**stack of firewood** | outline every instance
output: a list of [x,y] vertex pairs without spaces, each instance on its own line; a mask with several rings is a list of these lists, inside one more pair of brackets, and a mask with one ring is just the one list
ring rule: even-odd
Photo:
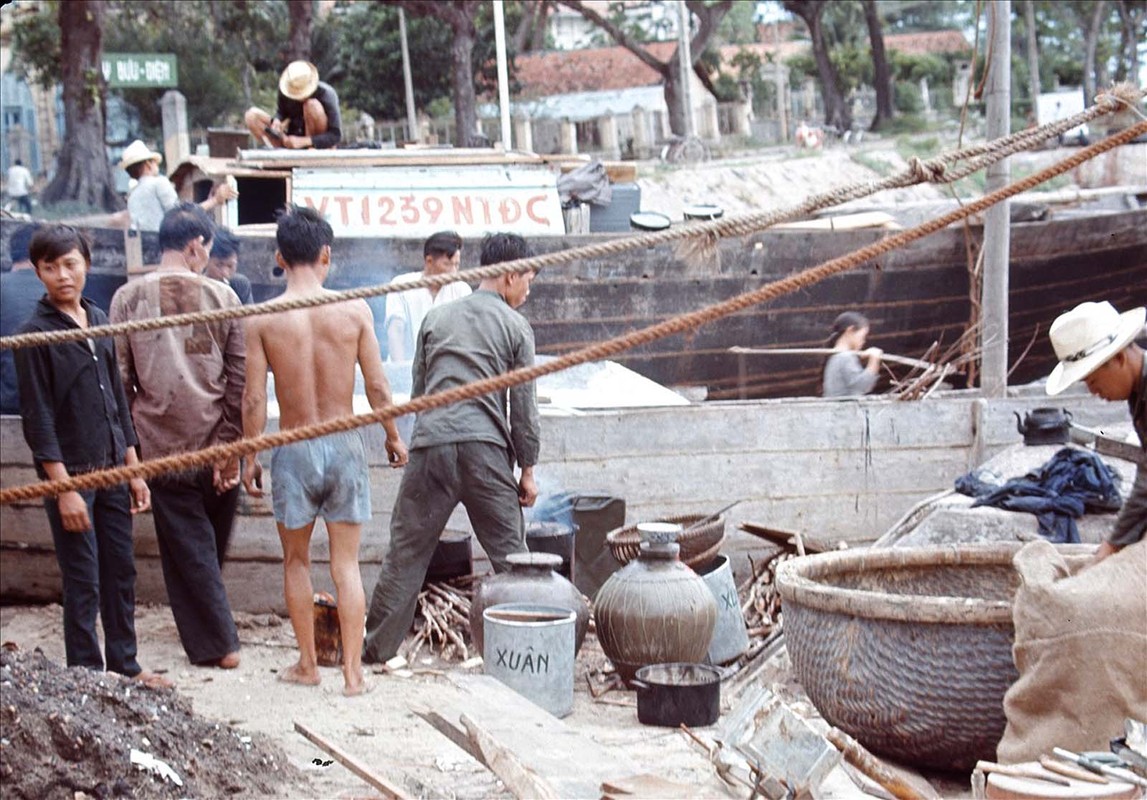
[[471,638],[469,617],[474,590],[473,585],[478,576],[467,576],[446,581],[427,583],[419,594],[414,636],[406,640],[404,658],[412,665],[424,647],[440,659],[446,661],[465,661],[469,655],[468,644]]
[[739,594],[742,598],[742,610],[750,639],[762,639],[768,636],[780,623],[780,596],[775,587],[775,578],[777,569],[782,562],[795,554],[787,549],[780,549],[757,561],[749,558],[752,576],[739,587]]

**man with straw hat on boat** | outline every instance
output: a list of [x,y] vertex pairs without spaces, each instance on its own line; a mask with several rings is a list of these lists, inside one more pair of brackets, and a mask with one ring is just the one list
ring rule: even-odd
[[[180,200],[172,183],[160,171],[161,154],[151,151],[143,141],[136,139],[124,150],[119,165],[136,183],[128,195],[127,208],[132,226],[142,231],[158,231],[165,213],[179,204]],[[237,196],[239,192],[226,182],[221,182],[213,190],[208,198],[198,205],[209,212]]]
[[252,107],[245,114],[244,121],[254,138],[270,147],[293,149],[327,149],[336,147],[341,139],[341,119],[337,94],[330,85],[319,80],[317,68],[307,61],[293,61],[285,68],[280,77],[277,110],[274,118],[258,107]]
[[1120,314],[1109,302],[1085,302],[1058,317],[1051,326],[1049,336],[1059,361],[1046,382],[1046,392],[1055,396],[1077,381],[1084,381],[1090,393],[1108,401],[1127,400],[1133,424],[1139,438],[1142,455],[1132,490],[1119,515],[1112,531],[1097,551],[1096,560],[1101,560],[1126,546],[1142,540],[1147,532],[1147,469],[1144,465],[1147,454],[1147,362],[1144,357],[1144,349],[1134,341],[1143,331],[1147,309],[1140,307]]

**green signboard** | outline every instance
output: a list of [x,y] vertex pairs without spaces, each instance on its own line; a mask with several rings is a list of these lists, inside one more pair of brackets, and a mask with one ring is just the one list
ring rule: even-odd
[[109,88],[151,88],[174,87],[178,86],[177,59],[175,54],[163,53],[104,53],[102,57],[102,71]]

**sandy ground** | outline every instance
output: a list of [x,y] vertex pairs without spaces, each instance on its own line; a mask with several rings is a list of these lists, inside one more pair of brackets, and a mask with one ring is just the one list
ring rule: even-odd
[[[331,757],[293,730],[293,720],[301,721],[415,796],[443,798],[483,798],[510,795],[490,772],[411,712],[411,707],[434,708],[460,694],[443,670],[458,668],[428,660],[413,667],[426,672],[405,678],[369,673],[373,689],[366,697],[343,698],[341,671],[323,667],[320,687],[291,686],[276,680],[277,672],[294,661],[294,639],[288,621],[269,616],[237,615],[242,645],[242,665],[233,672],[192,666],[184,656],[169,609],[165,606],[137,607],[137,632],[143,668],[164,671],[176,684],[178,692],[191,700],[196,713],[245,733],[259,732],[274,739],[310,780],[314,797],[334,798],[373,797],[378,794],[338,762],[325,767],[313,764]],[[703,754],[677,731],[638,724],[633,693],[614,691],[603,696],[607,702],[595,702],[587,689],[585,673],[606,662],[591,635],[579,656],[574,710],[564,723],[608,748],[621,747],[634,762],[661,776],[695,786],[702,797],[729,797]],[[64,660],[61,607],[8,606],[0,609],[0,639],[28,651],[38,648],[61,664]]]

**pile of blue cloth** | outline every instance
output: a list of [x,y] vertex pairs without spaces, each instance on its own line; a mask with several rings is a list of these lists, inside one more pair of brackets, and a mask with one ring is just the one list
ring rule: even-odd
[[1037,516],[1040,535],[1053,543],[1080,543],[1076,521],[1085,511],[1106,512],[1118,510],[1122,504],[1118,476],[1100,458],[1090,451],[1067,447],[1059,451],[1043,465],[1021,477],[1011,479],[1001,485],[985,481],[977,470],[957,478],[955,485],[957,492],[976,498],[973,507],[986,506],[1032,513]]

